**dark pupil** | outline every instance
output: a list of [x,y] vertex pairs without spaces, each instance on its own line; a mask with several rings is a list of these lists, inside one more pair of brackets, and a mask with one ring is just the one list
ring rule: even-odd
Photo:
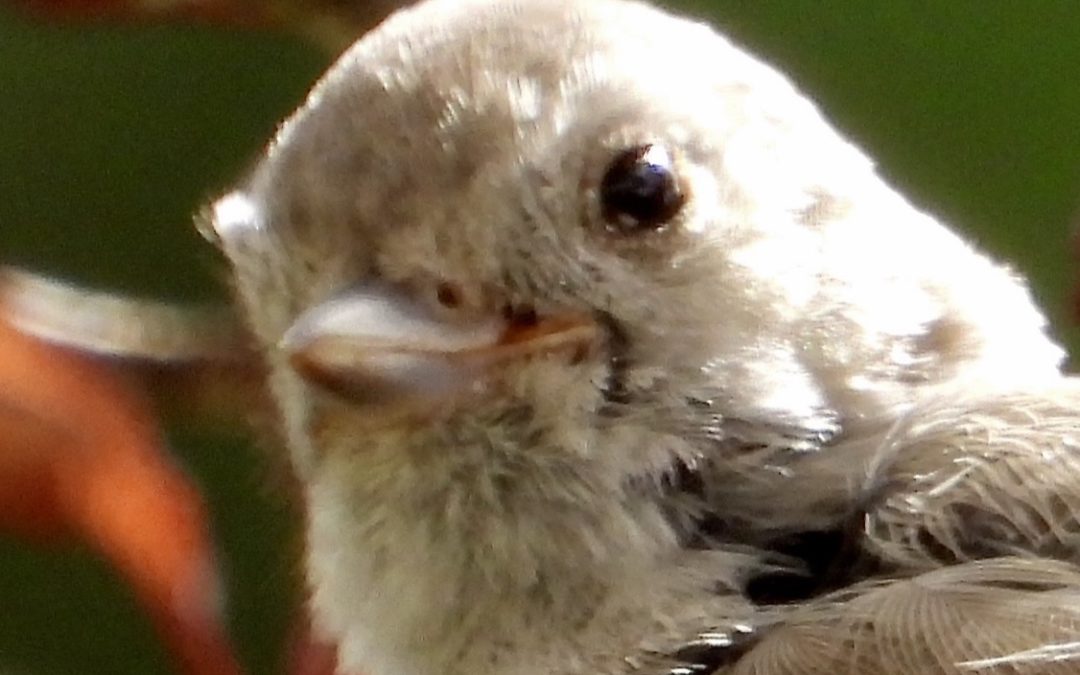
[[611,225],[623,230],[630,231],[659,228],[672,219],[683,205],[684,199],[677,180],[669,153],[660,146],[652,145],[642,145],[622,152],[609,166],[600,187],[603,217]]

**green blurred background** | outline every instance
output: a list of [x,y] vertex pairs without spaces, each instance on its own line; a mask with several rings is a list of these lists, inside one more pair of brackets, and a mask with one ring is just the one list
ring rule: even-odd
[[[246,168],[279,122],[298,102],[330,59],[318,48],[285,36],[190,26],[44,25],[0,8],[0,259],[98,285],[168,298],[203,299],[217,295],[218,260],[190,227],[190,214]],[[1067,301],[1072,283],[1070,221],[1080,208],[1080,3],[1073,0],[991,1],[734,0],[684,3],[787,72],[819,101],[830,117],[878,159],[884,173],[914,199],[1029,275],[1061,338],[1076,346],[1078,333],[1070,328]],[[0,540],[0,667],[27,674],[152,674],[172,670],[139,610],[105,567],[81,551],[45,552]],[[259,453],[244,442],[242,434],[175,428],[171,443],[207,493],[228,585],[234,634],[252,673],[273,673],[279,662],[289,594],[298,577],[290,562],[296,544]]]

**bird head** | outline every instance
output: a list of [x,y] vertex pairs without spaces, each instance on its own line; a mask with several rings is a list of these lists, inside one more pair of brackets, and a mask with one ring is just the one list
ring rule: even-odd
[[[887,187],[861,152],[838,135],[788,80],[710,29],[641,4],[613,0],[517,2],[431,0],[393,17],[346,52],[284,125],[246,180],[212,207],[206,230],[228,258],[238,301],[264,357],[294,466],[308,488],[313,548],[330,561],[315,579],[329,579],[331,565],[400,589],[440,568],[444,583],[468,563],[481,571],[461,588],[536,588],[554,578],[616,579],[611,567],[644,569],[678,545],[679,532],[659,494],[675,469],[761,451],[811,452],[861,424],[894,418],[920,387],[932,386],[1017,349],[1029,355],[1009,368],[1053,372],[1060,353],[1042,334],[1042,320],[1022,285]],[[392,545],[415,554],[392,571],[378,552]],[[356,541],[354,558],[338,552]]]

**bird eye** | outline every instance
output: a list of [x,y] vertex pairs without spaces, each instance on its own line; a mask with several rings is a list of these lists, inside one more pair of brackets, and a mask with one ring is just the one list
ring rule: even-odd
[[609,164],[600,186],[600,198],[603,218],[612,229],[628,233],[660,229],[675,217],[685,202],[685,196],[676,175],[673,159],[667,149],[658,144],[646,144],[624,150]]

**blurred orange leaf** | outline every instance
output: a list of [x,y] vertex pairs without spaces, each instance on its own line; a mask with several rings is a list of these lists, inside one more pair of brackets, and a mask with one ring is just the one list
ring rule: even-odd
[[228,675],[240,672],[222,623],[221,598],[204,505],[198,492],[166,452],[151,405],[140,392],[103,361],[36,340],[0,321],[0,532],[40,542],[60,543],[75,540],[86,544],[108,560],[131,587],[185,674]]

